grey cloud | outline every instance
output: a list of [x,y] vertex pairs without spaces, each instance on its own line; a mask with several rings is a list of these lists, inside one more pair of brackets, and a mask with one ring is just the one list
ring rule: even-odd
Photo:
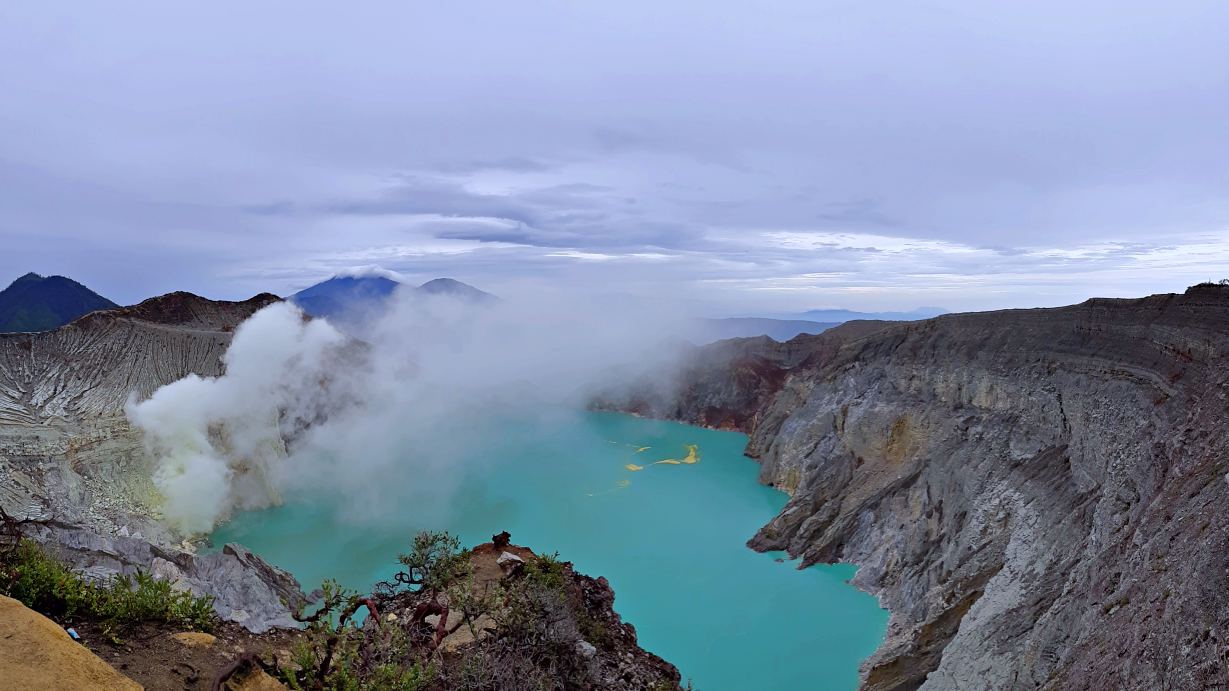
[[489,229],[478,227],[441,231],[435,237],[447,239],[465,239],[483,242],[503,242],[547,248],[565,248],[591,251],[672,249],[692,245],[688,241],[697,231],[683,226],[646,222],[638,223],[616,222],[602,216],[579,216],[553,219],[545,228],[523,224],[504,229]]
[[403,175],[397,183],[372,198],[335,203],[324,207],[320,212],[344,215],[417,215],[451,217],[457,219],[489,219],[505,222],[501,224],[476,223],[459,226],[452,224],[433,232],[436,238],[511,243],[553,248],[598,249],[623,248],[676,248],[703,241],[700,229],[646,217],[633,198],[625,196],[608,186],[585,183],[566,183],[499,194],[474,192],[454,181]]
[[527,156],[511,155],[497,159],[481,159],[461,161],[441,161],[433,163],[430,167],[438,172],[452,174],[467,174],[486,171],[541,172],[552,170],[558,166],[553,164]]
[[892,227],[902,225],[899,221],[885,214],[878,202],[871,199],[858,199],[854,200],[824,203],[817,218],[822,221],[827,221],[865,226],[875,226]]
[[[0,160],[0,280],[32,270],[71,273],[121,302],[180,288],[228,298],[266,289],[281,293],[349,261],[454,275],[494,289],[538,274],[569,281],[575,291],[627,284],[737,307],[775,299],[889,310],[936,302],[952,309],[1077,300],[1098,292],[1173,290],[1227,270],[1218,240],[1229,238],[1229,5],[1216,0],[973,3],[957,0],[892,5],[822,0],[773,0],[761,6],[702,3],[573,3],[567,7],[475,0],[476,4],[378,2],[361,8],[319,3],[103,5],[0,7],[0,92],[6,94]],[[821,239],[807,247],[781,245],[772,232],[813,233]],[[875,236],[852,243],[824,236],[841,231]]]
[[324,211],[344,215],[388,215],[433,214],[445,216],[499,218],[521,223],[532,224],[539,220],[538,210],[521,202],[512,196],[468,192],[462,185],[448,181],[410,177],[370,198],[340,202],[325,207]]

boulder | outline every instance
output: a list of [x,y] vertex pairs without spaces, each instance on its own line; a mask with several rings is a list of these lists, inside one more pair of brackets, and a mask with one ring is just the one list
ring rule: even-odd
[[510,552],[504,551],[500,555],[495,561],[506,576],[524,567],[524,562],[522,558]]
[[307,600],[293,576],[271,565],[241,545],[228,543],[220,552],[198,554],[156,545],[136,537],[105,536],[83,528],[53,524],[41,524],[27,527],[27,535],[44,545],[50,552],[91,579],[104,580],[120,574],[130,575],[138,571],[145,571],[160,579],[170,581],[177,589],[214,597],[214,610],[222,619],[239,623],[253,633],[263,633],[273,628],[296,628],[299,624],[292,618],[290,606]]
[[217,639],[214,635],[202,632],[182,632],[171,634],[173,638],[184,646],[198,648],[207,648],[211,647],[215,644]]

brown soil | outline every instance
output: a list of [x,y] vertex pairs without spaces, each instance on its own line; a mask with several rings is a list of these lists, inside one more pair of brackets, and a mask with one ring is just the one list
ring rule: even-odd
[[498,565],[497,560],[504,551],[517,556],[526,562],[536,557],[535,553],[528,548],[511,544],[497,548],[493,543],[483,543],[471,549],[471,561],[474,579],[477,584],[493,586],[499,583],[503,579],[504,575],[502,568]]
[[111,642],[97,625],[83,624],[76,627],[87,647],[112,666],[151,691],[195,689],[210,689],[216,676],[229,667],[244,653],[253,653],[267,660],[276,657],[287,661],[292,642],[299,632],[288,630],[274,630],[262,635],[252,634],[236,624],[225,622],[212,633],[215,638],[211,643],[202,634],[188,634],[176,629],[155,625],[143,625],[121,633],[119,643]]

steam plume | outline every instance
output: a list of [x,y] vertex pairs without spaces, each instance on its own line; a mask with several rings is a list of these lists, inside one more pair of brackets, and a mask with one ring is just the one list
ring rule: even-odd
[[[643,368],[659,362],[673,325],[685,322],[670,310],[598,306],[549,297],[480,306],[447,296],[396,294],[388,310],[364,330],[362,342],[351,339],[323,320],[307,320],[293,304],[281,303],[264,308],[239,327],[224,359],[226,374],[216,378],[189,377],[158,389],[148,400],[128,404],[129,419],[144,433],[147,449],[156,460],[155,481],[165,499],[163,511],[168,524],[185,533],[207,532],[234,511],[278,504],[284,491],[341,493],[352,500],[356,512],[381,513],[382,503],[412,498],[430,509],[446,510],[449,490],[469,468],[458,467],[458,446],[480,444],[485,422],[504,411],[550,410],[560,406],[581,406],[594,386],[603,386],[627,362]],[[381,481],[387,471],[400,464],[412,464],[413,486],[391,488]]]

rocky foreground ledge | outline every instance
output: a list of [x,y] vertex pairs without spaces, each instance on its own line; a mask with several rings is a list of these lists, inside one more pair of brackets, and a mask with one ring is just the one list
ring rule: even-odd
[[761,480],[792,495],[784,510],[749,542],[758,550],[784,549],[808,563],[846,561],[861,565],[855,584],[877,595],[892,614],[886,643],[863,667],[863,689],[1197,689],[1229,686],[1229,287],[1203,284],[1185,292],[1130,300],[1095,299],[1072,307],[950,315],[908,324],[857,322],[780,344],[764,338],[722,342],[693,351],[689,369],[674,383],[649,382],[605,396],[603,407],[747,432],[747,453],[762,464]]
[[138,538],[101,535],[81,528],[47,523],[35,523],[24,526],[25,535],[39,543],[53,556],[92,580],[102,582],[121,575],[131,576],[140,571],[169,582],[177,589],[213,598],[214,610],[220,619],[238,624],[257,635],[278,627],[293,628],[299,626],[292,616],[292,606],[307,601],[299,583],[291,574],[268,563],[239,544],[227,544],[220,551],[200,554],[155,544]]
[[[678,669],[639,647],[635,630],[614,611],[614,593],[606,581],[576,573],[571,564],[510,543],[506,532],[469,551],[445,533],[421,533],[411,544],[394,579],[360,595],[329,583],[308,604],[291,578],[233,544],[217,555],[170,561],[175,556],[157,548],[145,555],[142,542],[131,538],[110,542],[59,531],[58,527],[5,520],[0,549],[0,679],[16,688],[277,689],[281,688],[412,689],[419,691],[492,691],[523,688],[681,691]],[[119,574],[133,562],[153,559],[154,576],[195,592],[221,592],[231,600],[217,611],[232,613],[229,622],[180,608],[178,597],[139,585],[136,597],[121,585],[122,600],[91,589],[99,565],[84,570],[85,579],[64,569],[63,555],[94,559],[106,554]],[[276,587],[295,605],[281,622],[281,611],[235,613],[231,605],[265,603]],[[257,636],[253,623],[262,616],[267,620]],[[47,540],[41,550],[28,540]]]

